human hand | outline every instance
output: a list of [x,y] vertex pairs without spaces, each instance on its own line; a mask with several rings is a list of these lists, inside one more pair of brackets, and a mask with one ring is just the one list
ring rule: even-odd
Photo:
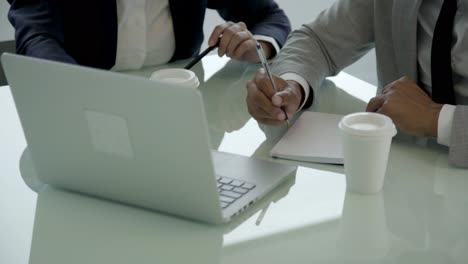
[[384,87],[383,94],[370,99],[366,111],[380,113],[389,116],[394,122],[396,127],[404,132],[414,135],[421,136],[429,136],[436,137],[437,133],[439,113],[443,105],[435,103],[414,81],[407,77],[404,77]]
[[[231,22],[226,22],[215,27],[208,41],[208,46],[215,46],[219,41],[218,54],[221,57],[225,55],[233,59],[257,63],[260,61],[257,54],[256,47],[256,40],[248,29],[245,23],[241,22],[237,23]],[[272,57],[274,48],[270,43],[263,41],[257,41],[261,44],[267,59]]]
[[273,79],[277,87],[278,92],[275,91],[267,74],[264,69],[259,69],[256,74],[253,80],[249,81],[247,85],[248,94],[246,99],[248,110],[251,116],[259,122],[268,125],[279,125],[285,123],[285,115],[281,108],[283,106],[289,119],[298,109],[300,105],[302,97],[301,87],[297,82],[291,81],[286,81],[278,76],[273,75]]

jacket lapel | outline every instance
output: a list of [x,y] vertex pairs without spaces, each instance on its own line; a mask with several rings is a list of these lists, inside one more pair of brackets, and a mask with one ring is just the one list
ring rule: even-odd
[[113,67],[115,62],[117,46],[118,28],[117,9],[116,0],[82,1],[70,1],[63,0],[54,2],[60,4],[61,25],[64,36],[64,40],[66,52],[74,58],[78,64],[105,69],[109,69]]
[[418,77],[417,68],[417,22],[420,4],[422,0],[394,0],[393,11],[392,29],[394,49],[397,66],[400,76],[407,76],[416,81]]
[[176,47],[174,54],[171,61],[188,58],[194,56],[199,52],[200,46],[203,40],[203,23],[205,15],[205,11],[207,6],[207,0],[193,0],[189,1],[181,0],[169,0],[169,4],[173,23],[175,37]]

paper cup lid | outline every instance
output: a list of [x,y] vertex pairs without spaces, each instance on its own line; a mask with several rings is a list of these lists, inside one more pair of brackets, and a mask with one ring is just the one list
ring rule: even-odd
[[189,70],[183,69],[179,69],[173,68],[175,69],[165,69],[156,71],[151,75],[150,79],[179,85],[189,87],[197,88],[199,85],[199,81],[197,77],[194,72]]
[[376,136],[395,136],[397,132],[395,127],[391,119],[384,115],[376,113],[363,112],[361,113],[356,113],[347,115],[343,117],[339,124],[339,128],[344,132],[350,134],[362,136],[367,136],[371,137]]

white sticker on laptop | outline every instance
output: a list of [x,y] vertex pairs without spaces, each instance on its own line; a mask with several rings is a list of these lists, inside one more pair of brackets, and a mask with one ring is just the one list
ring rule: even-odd
[[134,154],[130,140],[127,122],[125,119],[119,116],[106,113],[89,110],[85,110],[85,115],[88,125],[92,145],[96,151],[102,152],[127,158],[133,158]]

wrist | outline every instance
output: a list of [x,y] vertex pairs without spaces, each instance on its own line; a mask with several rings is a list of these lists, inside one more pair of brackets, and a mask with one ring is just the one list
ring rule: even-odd
[[428,118],[429,123],[428,128],[425,134],[425,136],[436,137],[438,136],[438,123],[440,112],[444,104],[440,104],[434,103],[429,107],[429,120]]
[[300,109],[299,108],[303,103],[305,95],[304,93],[304,89],[298,82],[291,80],[287,80],[287,82],[289,86],[293,91],[293,92],[296,96],[298,103],[296,110],[296,111]]
[[266,41],[258,40],[259,44],[261,45],[265,55],[266,59],[271,59],[274,55],[274,51],[273,53],[274,48],[272,44]]

